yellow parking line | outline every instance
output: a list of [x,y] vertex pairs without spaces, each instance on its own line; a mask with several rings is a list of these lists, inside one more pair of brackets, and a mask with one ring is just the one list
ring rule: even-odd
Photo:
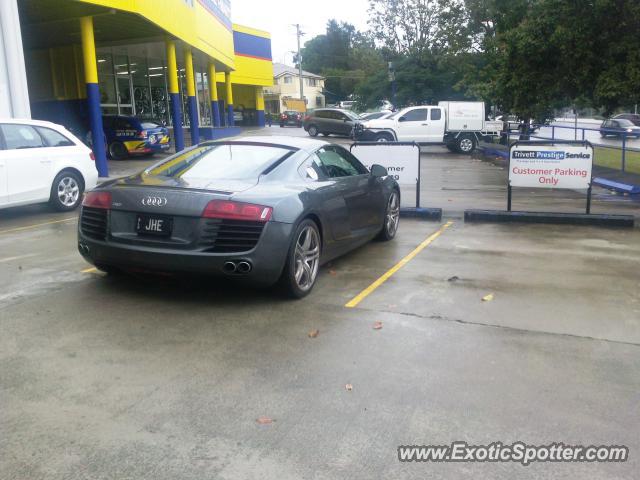
[[45,222],[37,224],[30,225],[22,227],[18,227],[4,230],[0,230],[0,234],[9,233],[26,230],[35,228],[43,226],[61,223],[68,222],[72,220],[77,220],[77,217],[73,217],[60,220]]
[[453,221],[449,221],[441,227],[441,228],[426,239],[411,252],[365,289],[348,302],[344,307],[351,308],[355,307],[363,300],[380,286],[394,274],[405,265],[443,233],[447,228],[453,224]]

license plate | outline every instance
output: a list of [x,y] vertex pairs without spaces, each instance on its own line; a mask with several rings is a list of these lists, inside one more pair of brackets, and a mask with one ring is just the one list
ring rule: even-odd
[[136,224],[136,231],[138,234],[149,235],[162,236],[166,237],[171,235],[172,231],[172,219],[166,216],[144,215],[137,215]]

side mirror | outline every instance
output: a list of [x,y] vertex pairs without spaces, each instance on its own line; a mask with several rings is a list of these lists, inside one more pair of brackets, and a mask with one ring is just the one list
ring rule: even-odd
[[388,176],[388,172],[386,168],[378,164],[373,164],[371,167],[370,171],[372,176],[375,177],[383,177]]
[[406,117],[402,116],[398,119],[398,122],[404,122],[406,121]]

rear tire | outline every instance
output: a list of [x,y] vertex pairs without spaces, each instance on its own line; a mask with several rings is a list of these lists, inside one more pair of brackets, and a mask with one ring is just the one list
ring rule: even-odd
[[287,255],[287,259],[283,271],[279,280],[279,285],[286,295],[292,298],[300,299],[308,295],[315,284],[319,267],[321,248],[321,237],[317,224],[313,221],[309,219],[305,219],[297,227],[294,235]]
[[123,159],[128,157],[128,151],[124,144],[121,142],[116,141],[111,143],[108,148],[109,154],[112,159],[117,160]]
[[319,132],[317,126],[313,125],[310,125],[308,129],[308,133],[311,137],[315,137],[317,136]]
[[59,211],[68,211],[75,210],[80,204],[82,200],[84,191],[84,183],[80,175],[71,171],[63,171],[56,176],[53,182],[51,189],[49,203],[53,208]]
[[461,135],[456,142],[456,147],[459,152],[463,154],[471,154],[475,150],[476,144],[475,138],[473,136],[465,135]]
[[388,200],[382,229],[376,238],[383,241],[390,241],[395,237],[399,225],[400,207],[400,195],[395,189],[390,195]]

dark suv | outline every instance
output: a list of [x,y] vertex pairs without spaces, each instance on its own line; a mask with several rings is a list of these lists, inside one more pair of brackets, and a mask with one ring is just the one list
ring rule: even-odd
[[323,108],[316,109],[305,117],[303,126],[310,136],[314,137],[320,134],[327,136],[331,134],[346,136],[351,136],[353,128],[359,120],[356,114],[346,110],[334,108]]

